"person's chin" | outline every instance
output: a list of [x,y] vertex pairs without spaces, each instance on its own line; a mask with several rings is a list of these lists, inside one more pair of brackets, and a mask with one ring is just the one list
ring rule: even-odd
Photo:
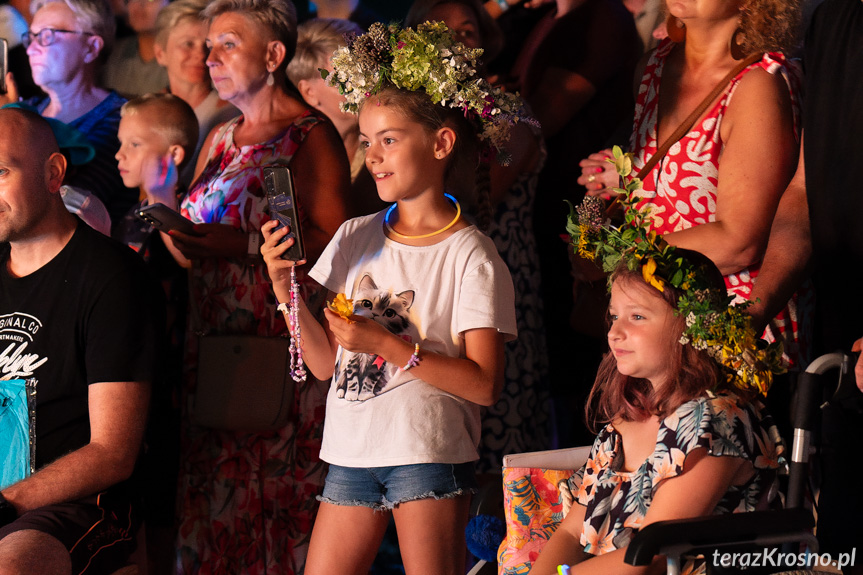
[[215,80],[210,80],[213,87],[217,92],[220,98],[224,100],[230,100],[231,97],[235,95],[232,82],[227,78],[222,78]]
[[125,187],[133,189],[141,187],[141,182],[130,178],[123,177],[121,173],[121,178]]
[[199,69],[195,68],[191,68],[184,72],[183,75],[185,81],[190,84],[202,84],[207,82],[209,78],[207,77],[206,70]]

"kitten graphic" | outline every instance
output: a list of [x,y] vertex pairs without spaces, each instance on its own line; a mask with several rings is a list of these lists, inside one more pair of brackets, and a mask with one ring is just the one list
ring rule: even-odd
[[[353,297],[354,314],[368,318],[373,320],[395,335],[404,335],[410,326],[409,310],[414,300],[415,291],[409,290],[394,294],[390,290],[378,288],[371,276],[367,273],[360,281],[358,288]],[[337,397],[352,401],[364,401],[381,393],[397,371],[398,366],[388,364],[375,355],[343,351],[341,365],[337,367]]]

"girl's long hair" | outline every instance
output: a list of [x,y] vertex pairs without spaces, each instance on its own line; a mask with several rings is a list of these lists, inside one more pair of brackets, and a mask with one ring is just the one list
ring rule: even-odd
[[[675,337],[666,357],[669,368],[669,378],[660,390],[656,390],[648,380],[624,375],[618,371],[616,359],[610,351],[605,354],[599,367],[597,376],[585,406],[585,416],[588,427],[595,433],[604,425],[617,419],[628,421],[640,421],[652,416],[667,417],[683,404],[701,395],[709,389],[720,390],[729,387],[724,370],[703,350],[697,350],[691,345],[677,343],[685,328],[685,317],[675,316],[672,327]],[[630,270],[623,261],[611,275],[611,282],[621,282],[631,289],[640,289],[664,301],[675,311],[681,294],[679,290],[666,283],[662,292],[644,282],[640,265],[634,270]],[[688,250],[678,249],[676,253],[683,255],[691,262],[712,268],[711,276],[717,288],[726,289],[721,274],[711,261],[699,253]]]

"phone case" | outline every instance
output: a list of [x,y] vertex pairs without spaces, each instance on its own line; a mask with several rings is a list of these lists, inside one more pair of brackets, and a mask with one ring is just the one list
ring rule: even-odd
[[305,251],[300,224],[298,210],[291,172],[287,167],[282,166],[264,167],[264,176],[268,202],[272,218],[280,222],[276,229],[287,226],[290,230],[283,240],[294,238],[294,244],[281,256],[284,260],[299,261],[305,259]]
[[198,236],[201,235],[194,230],[194,224],[189,220],[177,212],[160,203],[156,203],[142,207],[137,212],[138,217],[154,226],[158,230],[165,232],[176,230],[188,235]]

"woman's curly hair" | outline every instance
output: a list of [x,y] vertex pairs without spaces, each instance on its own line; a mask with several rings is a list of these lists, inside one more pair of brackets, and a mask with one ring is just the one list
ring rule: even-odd
[[777,51],[792,55],[797,47],[801,15],[801,5],[799,0],[749,0],[744,4],[741,14],[740,26],[742,33],[738,39],[745,53],[759,53]]

